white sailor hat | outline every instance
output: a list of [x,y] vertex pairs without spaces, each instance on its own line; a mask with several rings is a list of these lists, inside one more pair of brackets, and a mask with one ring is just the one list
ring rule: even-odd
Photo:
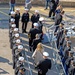
[[17,33],[16,32],[15,37],[19,37],[19,33]]
[[40,17],[39,20],[39,21],[43,21],[44,19],[44,17]]
[[18,28],[14,28],[14,32],[15,32],[20,30]]
[[13,11],[11,11],[11,14],[15,14],[15,12]]
[[12,28],[16,27],[16,24],[12,24],[11,26]]
[[38,27],[38,23],[34,23],[33,25]]
[[39,13],[39,10],[35,10],[36,13]]
[[18,49],[23,49],[23,46],[22,45],[18,45]]
[[19,57],[19,61],[24,61],[24,57]]
[[22,40],[18,39],[17,38],[16,43],[20,43],[21,41]]
[[26,8],[25,11],[26,11],[30,10]]
[[21,8],[17,8],[15,9],[19,11],[20,9]]
[[11,22],[15,22],[15,19],[11,18],[10,22],[11,20]]
[[43,56],[49,57],[47,56],[49,56],[49,53],[47,52],[43,52]]

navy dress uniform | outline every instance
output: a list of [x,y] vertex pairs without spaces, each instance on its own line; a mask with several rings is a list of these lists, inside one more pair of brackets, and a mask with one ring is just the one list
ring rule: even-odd
[[43,52],[43,57],[44,59],[39,62],[37,66],[38,70],[38,75],[46,75],[46,74],[48,71],[48,69],[51,69],[51,60],[47,58],[49,55],[47,52]]
[[23,57],[25,56],[25,51],[23,49],[23,45],[18,45],[18,49],[16,50],[15,51],[15,59],[16,57],[15,62],[16,62],[20,56],[24,56]]
[[13,31],[16,26],[15,24],[12,24],[12,27],[9,31],[10,35],[9,33],[10,39],[10,46],[11,50],[13,45],[12,44],[13,39],[11,38],[13,38],[12,33],[13,35]]
[[15,50],[19,49],[18,48],[18,45],[21,45],[21,40],[19,39],[17,39],[15,44],[13,46],[13,50],[12,48],[13,52],[12,54],[13,58],[13,70],[15,67]]
[[15,24],[15,19],[13,18],[11,18],[9,24],[9,29],[10,29],[12,24]]
[[16,25],[15,24],[11,24],[9,30],[9,36],[11,39],[14,28],[16,28]]
[[11,11],[11,14],[9,18],[9,24],[11,19],[11,18],[15,19],[15,12],[13,11]]
[[35,14],[34,14],[31,16],[32,28],[35,26],[33,24],[38,22],[40,17],[39,12],[38,10],[35,10]]
[[16,10],[15,19],[16,28],[19,28],[19,24],[20,14],[19,10],[21,10],[17,8]]
[[29,20],[29,16],[28,9],[25,9],[25,11],[22,16],[22,21],[21,19],[22,23],[22,31],[23,33],[26,32],[27,25]]
[[24,57],[19,57],[17,62],[14,64],[16,64],[15,67],[15,74],[17,75],[19,71],[20,67],[24,67]]
[[38,28],[38,23],[34,23],[34,28],[31,28],[28,34],[30,36],[29,39],[29,44],[30,52],[31,50],[33,39],[35,39],[36,34],[42,34],[42,33]]
[[15,33],[17,34],[13,35],[11,42],[12,43],[11,47],[13,48],[13,46],[18,38],[19,40],[20,38],[19,33]]
[[26,75],[25,71],[27,70],[23,67],[20,67],[20,68],[17,75]]
[[44,17],[40,17],[39,20],[38,24],[39,24],[38,28],[42,31],[43,27],[44,19],[45,21]]

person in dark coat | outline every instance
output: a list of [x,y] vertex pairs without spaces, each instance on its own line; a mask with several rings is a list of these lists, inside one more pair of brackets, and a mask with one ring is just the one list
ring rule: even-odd
[[29,20],[29,16],[28,9],[25,9],[25,11],[22,16],[22,21],[21,19],[22,23],[22,33],[26,32],[24,33],[26,33],[27,23],[28,25]]
[[13,49],[13,46],[18,38],[19,40],[20,38],[19,33],[16,33],[13,37],[12,35],[11,41],[12,45],[11,46]]
[[60,41],[60,43],[62,46],[63,48],[63,44],[65,40],[65,37],[67,37],[67,31],[68,30],[64,29],[62,37]]
[[70,66],[68,75],[75,75],[75,60],[72,60]]
[[19,24],[20,14],[19,10],[21,10],[17,8],[16,10],[15,19],[16,28],[19,28]]
[[38,34],[36,34],[36,38],[34,39],[32,44],[33,48],[33,50],[34,52],[37,46],[37,44],[41,42],[41,40]]
[[66,35],[64,40],[63,43],[63,48],[64,50],[67,45],[67,41],[70,41],[70,37]]
[[12,52],[13,62],[13,69],[15,69],[15,50],[19,49],[18,48],[18,45],[21,45],[21,40],[19,39],[17,39],[15,44],[13,46],[13,50],[12,48],[13,54]]
[[23,49],[23,45],[18,45],[18,49],[16,50],[15,51],[15,56],[18,61],[18,57],[20,56],[23,56],[24,58],[25,54],[25,51]]
[[42,32],[43,29],[43,24],[45,20],[44,17],[40,17],[38,22],[39,26],[38,27]]
[[63,24],[61,23],[57,32],[57,47],[59,50],[60,46],[60,42],[63,35],[64,29]]
[[52,15],[52,13],[54,18],[55,14],[56,6],[55,0],[51,0],[50,3],[50,8],[49,13],[49,17],[53,16]]
[[69,51],[69,55],[65,62],[65,67],[66,75],[68,75],[68,73],[70,66],[71,61],[75,58],[73,56],[74,52],[73,51]]
[[32,28],[35,26],[33,24],[38,22],[39,21],[40,15],[38,10],[35,10],[35,13],[31,16]]
[[[9,19],[9,24],[11,21],[11,19],[15,19],[15,12],[13,11],[11,11]],[[14,22],[15,22],[15,21],[14,20]]]
[[62,22],[64,11],[60,11],[62,12],[58,14],[56,14],[55,20],[55,24],[56,28],[55,31],[56,33],[59,27],[59,24]]
[[14,37],[12,35],[14,30],[16,27],[16,25],[14,24],[12,24],[11,27],[9,34],[10,38],[10,47],[12,50],[13,42],[12,44],[13,40],[12,38]]
[[64,50],[63,51],[63,57],[62,62],[65,67],[65,62],[67,58],[68,60],[69,52],[70,50],[71,52],[71,41],[67,41],[67,44]]
[[48,59],[49,54],[47,52],[43,52],[43,57],[44,59],[39,62],[37,66],[38,70],[38,75],[46,75],[46,74],[48,71],[48,69],[51,69],[52,64],[51,66],[51,61],[52,60]]
[[31,50],[33,39],[35,39],[35,35],[38,34],[39,34],[41,38],[42,33],[41,30],[38,29],[38,23],[34,23],[34,28],[31,28],[28,34],[29,38],[29,47],[31,52],[33,50]]

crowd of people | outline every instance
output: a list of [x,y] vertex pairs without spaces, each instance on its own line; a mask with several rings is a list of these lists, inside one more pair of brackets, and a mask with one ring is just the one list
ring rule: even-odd
[[[22,26],[22,33],[26,33],[28,34],[29,42],[29,49],[30,49],[29,51],[33,52],[32,57],[32,59],[35,61],[33,62],[36,69],[37,68],[38,70],[38,75],[46,75],[46,74],[49,68],[50,70],[51,68],[51,61],[52,60],[48,59],[49,53],[45,51],[42,44],[42,40],[44,39],[43,36],[43,25],[45,22],[45,21],[44,17],[41,17],[39,11],[37,10],[35,10],[34,14],[31,15],[31,20],[32,26],[30,30],[29,31],[29,32],[26,31],[29,20],[30,22],[29,17],[30,17],[29,13],[29,10],[26,8],[23,13],[21,18]],[[71,50],[71,43],[70,38],[71,37],[67,36],[67,31],[64,27],[64,23],[62,22],[64,13],[62,6],[59,4],[59,0],[55,1],[56,0],[51,0],[50,3],[50,9],[48,17],[54,20],[55,26],[54,32],[54,36],[56,36],[56,41],[57,47],[59,51],[58,53],[60,56],[62,61],[61,61],[65,70],[66,75],[74,75],[75,73],[75,59],[73,55],[74,53],[75,52]],[[15,75],[25,75],[25,51],[22,43],[20,38],[19,31],[19,27],[20,13],[20,9],[16,9],[16,13],[15,11],[11,11],[10,15],[9,24],[9,30],[10,44],[10,48],[12,49],[13,65],[13,69],[15,69]],[[47,10],[47,7],[46,8]]]
[[10,43],[10,47],[12,50],[12,54],[13,64],[13,68],[15,71],[15,75],[25,75],[25,69],[26,71],[25,66],[25,53],[24,48],[21,41],[20,37],[19,30],[20,29],[16,28],[15,19],[11,18],[10,20],[9,27],[9,33],[10,41],[9,39]]
[[[9,31],[10,43],[10,47],[12,50],[13,67],[13,68],[15,71],[15,75],[25,75],[25,70],[26,72],[25,65],[25,52],[24,47],[22,43],[22,39],[20,38],[19,29],[19,24],[20,14],[19,9],[16,9],[16,12],[12,11],[11,10],[11,14],[9,20]],[[43,46],[41,42],[42,38],[42,27],[41,25],[39,26],[40,23],[43,23],[40,21],[42,21],[45,19],[41,17],[41,18],[38,19],[39,21],[40,19],[39,24],[37,23],[33,22],[35,23],[32,23],[32,27],[28,33],[29,41],[29,47],[31,52],[33,52],[32,58],[34,61],[35,68],[38,68],[38,75],[46,75],[46,74],[49,68],[50,70],[51,66],[51,61],[52,60],[48,59],[49,53],[45,51],[42,52]],[[22,21],[22,33],[27,33],[26,31],[26,27],[29,20],[29,16],[28,9],[25,9],[25,11],[22,16],[21,23]],[[35,19],[35,17],[33,14],[32,19],[34,21],[33,19]],[[35,11],[35,14],[37,14],[37,11]],[[46,68],[43,67],[46,66]]]

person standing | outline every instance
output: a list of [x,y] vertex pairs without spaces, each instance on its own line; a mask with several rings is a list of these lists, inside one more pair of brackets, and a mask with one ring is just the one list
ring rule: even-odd
[[40,15],[38,10],[35,10],[35,13],[31,16],[32,28],[35,26],[33,24],[38,22],[39,21]]
[[58,13],[55,18],[55,23],[56,29],[55,27],[55,31],[56,33],[59,27],[60,22],[61,23],[63,19],[64,11],[61,11],[61,13]]
[[[53,18],[55,16],[55,10],[56,10],[56,3],[55,3],[55,0],[52,0],[50,1],[50,11],[49,11],[49,17]],[[52,16],[52,13],[53,13],[53,16]],[[51,17],[52,16],[52,17]]]
[[37,47],[32,55],[33,60],[34,58],[34,63],[35,67],[36,67],[39,61],[43,60],[43,53],[44,51],[42,43],[38,43]]
[[14,9],[15,5],[15,0],[10,0],[10,12],[16,10]]
[[51,61],[52,60],[48,59],[49,54],[47,52],[43,52],[43,57],[44,59],[39,62],[36,68],[38,68],[38,75],[46,75],[46,74],[48,71],[48,69],[51,69]]
[[29,45],[30,51],[32,51],[31,48],[32,47],[33,39],[35,39],[36,34],[40,34],[41,35],[42,34],[41,30],[38,29],[38,23],[34,23],[34,28],[31,28],[28,34],[29,38]]
[[16,62],[15,63],[15,75],[17,75],[20,68],[20,67],[24,67],[25,63],[24,57],[20,56]]
[[33,50],[34,52],[36,48],[39,42],[40,44],[41,40],[38,33],[37,35],[36,33],[36,38],[34,39],[32,44],[33,48]]
[[15,20],[16,28],[19,28],[19,23],[20,15],[20,11],[19,13],[20,9],[18,8],[16,9]]
[[45,10],[49,8],[47,7],[50,5],[48,5],[50,1],[51,0],[45,0]]
[[25,32],[26,34],[26,30],[29,19],[29,16],[28,9],[25,9],[25,11],[22,16],[22,21],[21,19],[22,23],[22,33],[24,33]]

